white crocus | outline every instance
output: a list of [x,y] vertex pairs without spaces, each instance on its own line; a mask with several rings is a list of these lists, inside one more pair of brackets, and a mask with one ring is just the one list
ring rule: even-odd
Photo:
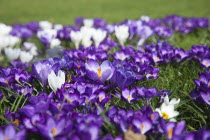
[[91,28],[92,27],[94,23],[93,19],[84,19],[83,22],[84,26],[87,27]]
[[178,116],[179,114],[179,112],[177,111],[175,111],[175,105],[177,105],[180,101],[180,99],[178,99],[178,100],[174,98],[170,101],[169,100],[167,95],[164,99],[164,101],[160,108],[156,108],[155,111],[157,111],[161,117],[163,117],[165,119],[169,119],[171,121],[175,121],[174,117]]
[[0,23],[0,35],[10,35],[8,34],[12,31],[12,27],[4,24],[2,23]]
[[54,71],[50,71],[52,72],[48,75],[48,82],[51,89],[56,93],[57,89],[60,89],[61,87],[65,82],[65,73],[63,71],[59,70],[58,73],[57,77]]
[[129,36],[129,27],[125,25],[121,25],[119,26],[115,26],[115,34],[121,45],[124,45],[124,43],[127,39]]
[[90,38],[83,38],[82,41],[82,45],[86,48],[91,46],[92,42]]
[[82,39],[82,35],[80,31],[75,32],[77,31],[71,31],[70,36],[72,41],[77,49],[79,48],[79,45]]
[[23,47],[33,55],[36,56],[38,55],[37,49],[37,47],[34,43],[28,42],[24,42],[23,46],[25,46]]
[[5,54],[9,61],[14,61],[12,60],[18,59],[18,58],[20,54],[20,50],[21,52],[20,48],[5,48],[4,50]]
[[44,30],[48,29],[52,29],[53,25],[51,22],[47,21],[40,21],[39,23],[39,27]]
[[176,98],[172,98],[170,102],[169,99],[168,94],[164,99],[164,103],[167,105],[174,105],[175,106],[179,104],[180,100],[180,99],[177,100]]
[[63,29],[63,25],[61,24],[55,24],[54,27],[55,30],[62,30]]
[[96,47],[98,47],[100,44],[105,38],[107,34],[107,32],[99,29],[96,29],[93,33],[93,39]]
[[55,38],[56,39],[52,39],[50,43],[50,48],[52,48],[60,46],[61,42],[59,39]]
[[31,61],[32,60],[34,56],[29,52],[23,51],[21,51],[20,54],[20,59],[22,63],[26,63]]
[[143,15],[145,16],[141,16],[141,20],[147,22],[149,22],[150,18],[151,17],[147,16]]

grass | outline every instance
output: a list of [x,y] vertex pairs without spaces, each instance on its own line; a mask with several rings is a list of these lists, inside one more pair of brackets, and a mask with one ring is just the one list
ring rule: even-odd
[[210,1],[208,0],[154,0],[32,0],[0,0],[0,12],[1,22],[8,23],[12,24],[21,22],[26,22],[44,20],[49,20],[56,23],[69,24],[73,23],[74,19],[79,16],[91,18],[96,17],[104,18],[109,22],[117,22],[122,21],[125,19],[133,19],[138,18],[143,15],[147,15],[155,18],[159,17],[163,17],[170,14],[175,14],[192,17],[192,16],[201,17],[210,17],[210,8],[209,10]]

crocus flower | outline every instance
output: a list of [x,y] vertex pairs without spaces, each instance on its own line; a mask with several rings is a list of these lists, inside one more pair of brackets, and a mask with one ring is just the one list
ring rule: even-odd
[[3,133],[3,130],[0,129],[0,140],[24,140],[25,138],[25,131],[24,130],[17,132],[16,132],[14,127],[12,125],[8,125]]
[[207,68],[210,67],[210,59],[203,59],[201,62],[202,65]]
[[105,39],[107,32],[99,29],[95,29],[97,30],[94,30],[93,35],[93,39],[96,47],[98,47],[103,40]]
[[179,112],[174,110],[175,106],[176,105],[178,104],[180,100],[177,100],[173,98],[169,103],[168,97],[167,95],[164,99],[164,101],[160,108],[156,108],[155,112],[156,110],[160,115],[162,117],[165,119],[169,119],[173,121],[174,120],[173,118],[179,115]]
[[5,54],[9,61],[12,61],[18,58],[20,54],[21,51],[20,48],[6,48],[4,49],[5,53]]
[[51,23],[48,21],[40,21],[39,23],[39,27],[44,30],[48,29],[52,29],[53,26],[52,23]]
[[56,93],[57,89],[60,89],[61,87],[65,82],[65,73],[63,71],[59,70],[58,73],[57,77],[54,71],[50,71],[52,72],[48,75],[48,81],[49,85],[54,92]]
[[56,122],[53,118],[49,118],[46,123],[46,125],[41,124],[37,124],[37,126],[39,130],[44,136],[52,139],[53,138],[57,136],[62,133],[65,126],[65,121],[64,119],[57,121]]
[[84,18],[83,23],[85,27],[89,27],[89,28],[93,26],[94,22],[94,20],[92,19],[85,19]]
[[89,63],[85,63],[86,73],[87,76],[91,79],[95,81],[98,81],[103,82],[110,79],[112,77],[113,73],[113,69],[111,65],[111,62],[107,60],[105,61],[100,65],[94,60],[91,59],[87,62]]
[[1,30],[0,35],[10,35],[8,34],[12,31],[12,27],[4,24],[2,23],[0,23],[0,32]]
[[82,39],[82,35],[80,31],[71,31],[70,35],[71,39],[73,42],[77,50],[79,47],[79,45]]
[[22,51],[20,53],[20,58],[21,62],[25,63],[30,62],[33,58],[33,56],[30,52]]
[[122,98],[130,103],[134,101],[136,98],[135,99],[136,89],[134,88],[130,90],[128,88],[124,88],[122,91]]
[[147,132],[152,128],[152,124],[151,120],[147,119],[141,119],[143,120],[138,119],[134,119],[132,122],[137,129],[138,129],[141,134],[145,134]]
[[121,45],[123,46],[125,42],[129,36],[129,27],[125,25],[121,25],[119,26],[115,26],[115,34]]

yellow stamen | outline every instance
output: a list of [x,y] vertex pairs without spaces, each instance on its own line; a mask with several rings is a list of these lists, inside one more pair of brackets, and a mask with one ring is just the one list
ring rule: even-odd
[[163,118],[165,119],[169,119],[169,115],[164,112],[162,112]]
[[52,135],[55,136],[57,135],[57,129],[56,128],[52,128]]
[[59,106],[58,105],[58,109],[61,109],[63,107]]
[[154,115],[151,115],[150,118],[153,119],[154,119]]
[[8,86],[9,82],[7,79],[5,82]]
[[145,125],[144,127],[144,123],[143,125],[142,123],[140,128],[141,134],[143,132]]
[[103,99],[103,97],[99,97],[99,98],[100,103]]
[[210,83],[208,83],[208,87],[210,87]]
[[10,140],[10,139],[5,137],[4,140]]
[[85,101],[86,103],[89,102],[89,99],[86,99]]
[[207,67],[210,65],[208,64],[210,63],[206,62],[203,64]]
[[155,57],[155,59],[157,62],[160,58],[159,57]]
[[77,68],[80,68],[82,66],[78,65]]
[[16,119],[15,120],[13,123],[17,125],[19,125],[19,121],[20,120]]
[[131,96],[130,95],[127,97],[128,101],[132,100],[131,99]]
[[129,125],[128,130],[132,130],[132,126],[130,126]]
[[101,69],[99,69],[101,68],[97,69],[97,73],[99,78],[103,77],[102,76],[101,73]]
[[73,100],[69,99],[68,98],[67,102],[71,102]]
[[168,138],[171,139],[173,134],[173,129],[169,129],[168,134]]

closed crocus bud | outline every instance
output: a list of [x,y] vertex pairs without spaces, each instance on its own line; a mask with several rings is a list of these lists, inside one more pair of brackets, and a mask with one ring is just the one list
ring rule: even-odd
[[12,31],[12,27],[10,26],[8,26],[2,23],[0,23],[0,35],[10,35],[8,34]]
[[77,50],[79,47],[79,45],[82,39],[82,35],[80,31],[71,31],[70,35],[71,39],[74,44]]
[[89,27],[89,28],[93,26],[94,22],[93,19],[85,19],[84,18],[83,23],[85,27]]
[[124,43],[127,39],[129,36],[129,27],[125,25],[121,25],[119,26],[115,26],[115,34],[121,45],[124,45]]
[[9,61],[14,61],[12,60],[18,59],[18,58],[20,54],[20,50],[21,52],[20,48],[5,48],[4,50],[5,54]]
[[30,52],[22,51],[20,53],[20,58],[21,62],[25,63],[30,62],[33,58],[33,56]]
[[57,89],[60,89],[61,87],[65,82],[65,73],[63,71],[59,70],[58,73],[57,77],[54,71],[50,71],[52,72],[48,75],[48,82],[51,89],[56,93]]
[[99,29],[95,30],[94,29],[93,35],[93,39],[96,47],[98,47],[103,40],[105,39],[107,32]]
[[53,26],[53,24],[48,21],[40,21],[39,24],[40,28],[44,30],[47,29],[51,29]]

